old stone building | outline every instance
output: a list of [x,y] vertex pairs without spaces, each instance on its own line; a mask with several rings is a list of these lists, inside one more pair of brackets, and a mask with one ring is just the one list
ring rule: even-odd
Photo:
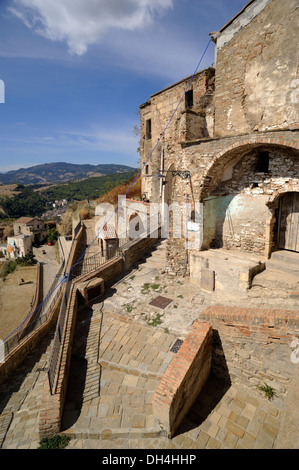
[[[196,281],[206,269],[210,290],[217,286],[217,269],[212,260],[216,251],[219,257],[225,252],[249,260],[241,273],[237,270],[238,286],[249,287],[252,275],[262,269],[263,263],[276,250],[299,252],[299,185],[298,118],[299,95],[298,58],[298,0],[252,0],[228,23],[220,31],[209,33],[215,46],[215,68],[208,68],[195,74],[193,81],[190,76],[151,96],[148,102],[140,106],[141,132],[142,194],[147,201],[171,205],[175,202],[189,210],[186,219],[182,218],[184,236],[172,238],[169,242],[169,270],[189,272]],[[164,129],[175,111],[173,118],[163,135]]]
[[39,243],[45,240],[49,231],[48,228],[43,221],[35,218],[27,217],[21,217],[14,222],[13,226],[14,234],[15,236],[22,235],[26,235],[30,237],[32,243]]

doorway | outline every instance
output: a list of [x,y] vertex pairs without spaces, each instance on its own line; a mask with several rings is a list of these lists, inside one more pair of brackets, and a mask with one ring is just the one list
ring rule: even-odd
[[290,192],[283,195],[280,200],[279,205],[278,237],[278,248],[291,251],[299,252],[299,192]]

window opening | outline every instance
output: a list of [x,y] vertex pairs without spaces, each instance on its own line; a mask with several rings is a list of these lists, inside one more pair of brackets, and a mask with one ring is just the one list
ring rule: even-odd
[[151,119],[148,119],[146,122],[146,139],[151,139]]
[[185,105],[186,109],[187,109],[193,106],[193,90],[190,90],[185,93]]
[[264,173],[268,173],[269,171],[269,152],[263,151],[264,152],[259,152],[258,156],[257,167],[256,171],[259,172]]

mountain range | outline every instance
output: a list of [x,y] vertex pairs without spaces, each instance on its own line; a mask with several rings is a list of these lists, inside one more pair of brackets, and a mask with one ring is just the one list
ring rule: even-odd
[[0,184],[21,184],[25,185],[32,184],[53,184],[63,183],[69,181],[80,180],[95,176],[100,176],[118,173],[123,173],[132,171],[137,169],[129,166],[116,164],[100,164],[96,165],[86,164],[75,164],[59,162],[36,165],[28,168],[21,168],[17,170],[12,170],[5,173],[0,173]]

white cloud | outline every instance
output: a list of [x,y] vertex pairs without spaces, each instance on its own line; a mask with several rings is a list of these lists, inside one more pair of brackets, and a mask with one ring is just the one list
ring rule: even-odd
[[173,0],[67,0],[13,0],[13,5],[7,9],[28,27],[37,33],[53,41],[66,41],[70,52],[77,55],[83,55],[90,45],[100,42],[105,33],[113,29],[119,29],[132,31],[143,28],[153,23],[154,19],[171,9],[173,5]]

